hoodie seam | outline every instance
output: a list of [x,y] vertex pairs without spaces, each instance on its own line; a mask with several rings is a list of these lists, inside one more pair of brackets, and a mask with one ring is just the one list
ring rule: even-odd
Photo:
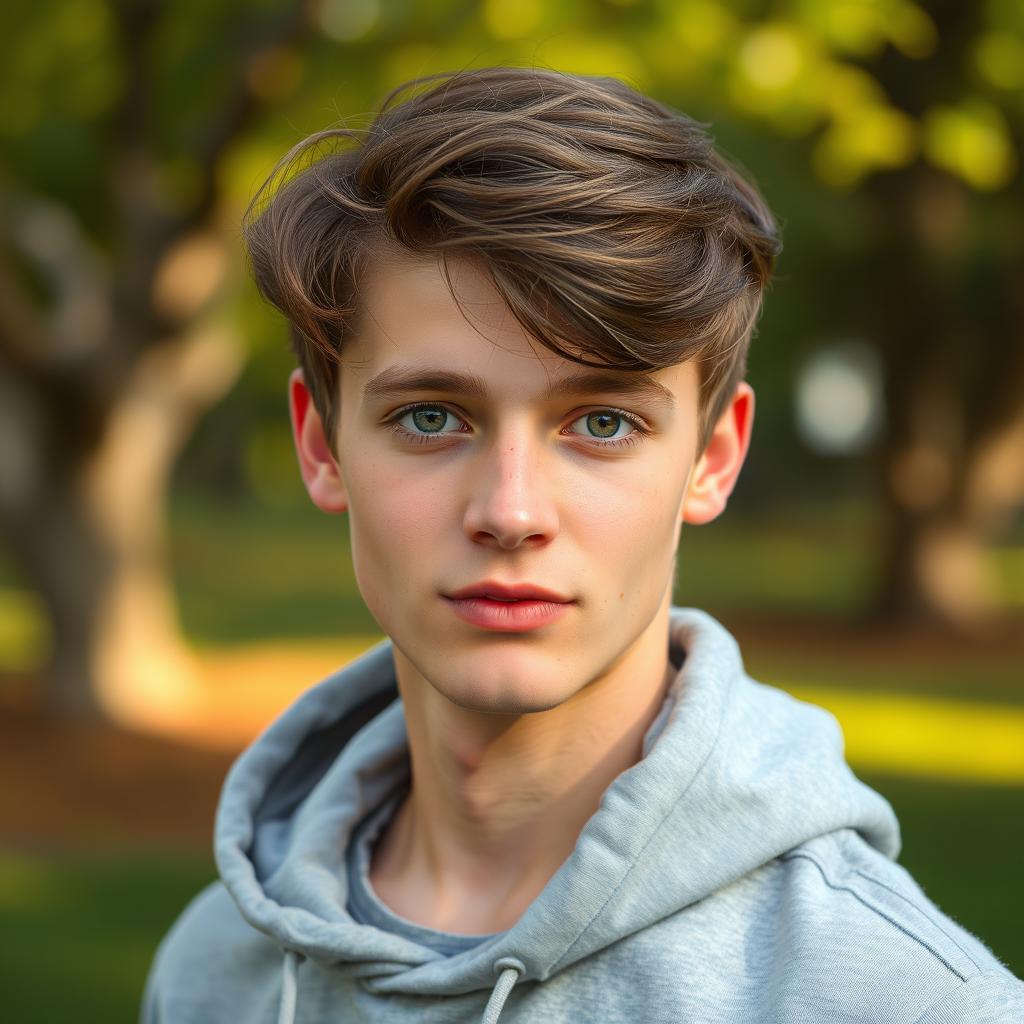
[[[984,969],[967,949],[960,942],[955,935],[951,934],[947,929],[928,912],[927,908],[920,906],[900,891],[856,864],[852,864],[850,869],[862,878],[884,890],[900,900],[927,920],[937,932],[946,937],[974,967],[978,973],[982,973]],[[846,837],[845,841],[837,838],[837,845],[848,846],[852,841],[852,837]],[[863,864],[863,855],[857,857]]]
[[[852,886],[833,881],[829,876],[825,867],[817,858],[806,852],[792,851],[786,855],[786,860],[799,859],[807,860],[817,868],[827,886],[834,891],[846,892],[859,902],[866,908],[887,922],[929,953],[962,982],[966,982],[969,978],[959,970],[931,944],[887,913],[862,893]],[[854,869],[856,874],[862,875],[862,873]],[[975,966],[973,959],[968,957]],[[871,881],[867,876],[862,876]]]
[[[662,830],[678,805],[683,801],[702,773],[720,741],[727,711],[720,716],[714,739],[690,781],[674,801],[642,846],[630,860],[627,867],[607,897],[595,911],[582,930],[553,964],[552,971],[558,971],[566,959],[587,935],[607,906],[615,897],[650,845]],[[723,708],[727,707],[727,701],[723,700]],[[733,689],[731,682],[728,691]]]
[[858,868],[854,868],[855,873],[867,881],[876,885],[909,905],[926,919],[936,930],[950,941],[975,968],[981,974],[983,969],[974,958],[960,943],[955,936],[949,933],[929,914],[904,895],[884,882],[872,876]]

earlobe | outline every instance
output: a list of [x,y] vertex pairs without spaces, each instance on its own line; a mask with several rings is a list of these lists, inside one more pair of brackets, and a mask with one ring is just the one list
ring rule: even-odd
[[338,513],[346,511],[348,507],[347,493],[341,471],[328,443],[321,418],[315,407],[301,369],[295,369],[289,379],[289,405],[293,434],[301,475],[309,496],[316,506],[325,512]]
[[704,451],[700,456],[694,469],[682,508],[683,522],[698,525],[713,521],[725,508],[729,497],[736,483],[750,444],[755,401],[753,389],[746,381],[737,386],[730,403],[719,419]]

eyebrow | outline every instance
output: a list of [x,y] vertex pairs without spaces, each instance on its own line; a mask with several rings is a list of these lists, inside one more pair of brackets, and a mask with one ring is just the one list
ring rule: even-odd
[[[364,401],[395,397],[411,392],[440,391],[480,399],[487,398],[487,387],[482,377],[471,373],[465,373],[437,368],[413,368],[389,367],[367,382],[362,391]],[[544,394],[546,398],[573,396],[598,393],[615,393],[640,399],[665,407],[666,411],[672,411],[675,406],[674,396],[670,390],[648,375],[638,372],[591,371],[574,374],[551,383]]]

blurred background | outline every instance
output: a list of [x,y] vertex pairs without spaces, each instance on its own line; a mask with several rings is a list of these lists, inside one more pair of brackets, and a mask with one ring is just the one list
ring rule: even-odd
[[323,516],[307,501],[294,463],[284,395],[291,360],[282,321],[259,302],[247,275],[238,222],[247,202],[280,155],[305,135],[341,120],[362,125],[394,85],[434,72],[508,62],[617,77],[710,124],[720,147],[754,176],[782,223],[785,248],[749,362],[758,404],[754,444],[726,516],[683,533],[675,603],[707,608],[738,636],[750,674],[831,708],[842,720],[854,770],[891,799],[904,825],[903,862],[934,899],[1020,975],[1024,967],[1024,424],[1024,6],[1016,0],[735,0],[322,0],[304,4],[273,0],[39,0],[0,7],[0,768],[0,987],[19,1021],[133,1020],[154,947],[188,899],[215,875],[210,847],[213,810],[223,774],[241,747],[297,694],[379,638],[353,582],[345,519]]

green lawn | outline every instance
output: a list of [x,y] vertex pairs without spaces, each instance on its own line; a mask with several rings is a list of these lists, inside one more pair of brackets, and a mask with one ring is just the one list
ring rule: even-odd
[[992,951],[1019,976],[1024,977],[1024,931],[1020,927],[1024,862],[1024,788],[985,787],[878,777],[860,773],[863,780],[887,797],[894,807],[901,824],[904,845],[900,860],[932,900],[963,926],[981,938]]
[[184,855],[176,858],[162,854],[97,857],[68,854],[29,857],[0,851],[0,987],[4,1002],[3,1019],[20,1024],[55,1024],[59,1022],[133,1022],[137,1016],[142,986],[158,940],[191,896],[216,875],[210,858]]
[[[172,506],[173,569],[187,631],[202,642],[235,642],[271,636],[330,636],[376,632],[376,627],[359,599],[351,563],[347,517],[322,514],[305,501],[274,506],[252,502],[231,504],[180,494]],[[877,539],[870,509],[849,504],[819,507],[806,505],[793,509],[772,509],[770,515],[728,514],[703,527],[683,527],[675,593],[678,602],[741,612],[837,619],[859,611],[870,594],[876,569],[872,553]],[[1020,576],[1024,547],[1009,545],[988,552],[1008,606],[1024,607]]]
[[[5,1017],[23,1024],[60,1021],[132,1021],[154,946],[189,898],[214,876],[208,857],[129,854],[101,858],[70,853],[30,857],[8,853],[0,853],[0,975]],[[302,506],[271,508],[178,498],[172,514],[172,559],[186,632],[197,644],[212,645],[278,638],[318,638],[375,633],[377,629],[357,593],[348,552],[347,521]],[[677,601],[732,613],[791,612],[811,624],[816,617],[839,617],[860,607],[871,584],[870,536],[857,510],[829,515],[808,512],[755,526],[736,518],[683,532]],[[938,905],[984,940],[1017,974],[1024,973],[1024,933],[1019,926],[1024,856],[1024,789],[980,787],[894,779],[869,779],[894,804],[904,826],[904,863]],[[898,664],[879,663],[868,651],[854,662],[772,645],[743,650],[750,674],[776,685],[882,689],[1007,702],[1024,701],[1020,664],[923,658]],[[0,667],[30,668],[46,636],[38,611],[0,557]],[[1024,607],[1019,547],[992,552],[1004,579],[1009,602]]]
[[746,671],[760,681],[786,689],[801,690],[827,689],[850,690],[862,693],[898,694],[945,697],[1002,705],[1024,703],[1024,669],[1019,658],[1009,654],[997,657],[987,656],[983,662],[965,659],[949,660],[939,653],[908,658],[897,663],[868,647],[855,660],[772,645],[751,647],[743,651]]
[[[199,495],[178,493],[171,505],[170,557],[185,632],[199,644],[212,645],[278,638],[319,638],[377,633],[378,629],[358,594],[350,556],[347,517],[323,515],[304,499],[289,498],[276,505],[247,501],[219,501]],[[841,619],[862,609],[871,591],[875,570],[872,548],[875,544],[871,510],[848,503],[822,507],[775,508],[755,517],[739,508],[707,526],[683,528],[677,574],[676,601],[730,614],[755,616],[760,612],[811,619]],[[39,604],[20,588],[12,566],[0,550],[0,668],[30,668],[48,639]],[[989,557],[1008,606],[1024,609],[1024,537],[990,551]]]
[[[156,945],[186,902],[215,876],[212,862],[205,857],[132,854],[102,858],[71,854],[30,857],[0,852],[0,989],[4,994],[5,1018],[23,1024],[53,1024],[58,1021],[134,1021],[144,980]],[[1015,973],[1024,974],[1024,935],[1019,926],[1020,865],[1024,862],[1024,789],[984,788],[873,778],[866,780],[891,800],[902,822],[904,839],[903,862],[935,902],[984,941]]]

